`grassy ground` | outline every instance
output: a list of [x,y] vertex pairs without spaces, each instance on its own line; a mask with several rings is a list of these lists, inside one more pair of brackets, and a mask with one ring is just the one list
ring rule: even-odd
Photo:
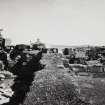
[[99,78],[101,77],[94,78],[90,75],[84,76],[80,76],[76,75],[71,72],[68,71],[68,69],[62,68],[58,68],[57,64],[58,65],[62,65],[62,57],[59,55],[51,54],[47,55],[45,54],[42,59],[41,62],[41,63],[46,65],[44,69],[41,70],[34,73],[34,79],[30,87],[30,89],[26,96],[25,100],[24,100],[23,104],[19,104],[22,105],[90,105],[86,103],[91,103],[91,105],[105,105],[105,78]]
[[[71,76],[70,77],[70,73],[67,73],[69,72],[63,69],[61,72],[60,69],[57,69],[56,65],[58,64],[62,64],[61,57],[59,56],[57,57],[53,55],[51,56],[50,54],[50,58],[47,54],[47,56],[44,56],[44,60],[45,60],[47,65],[46,68],[47,69],[55,69],[61,73],[62,72],[65,72],[61,74],[66,74],[65,77],[66,78],[68,78],[68,80],[66,80],[65,84],[71,83],[74,84],[75,88],[78,92],[78,95],[77,96],[84,101],[92,104],[93,105],[105,105],[105,75],[103,74],[101,74],[95,75],[95,79],[93,75],[94,74],[92,74],[85,76],[76,76],[75,74]],[[63,75],[59,75],[61,76],[62,79],[63,77]]]
[[78,96],[78,89],[76,89],[76,85],[74,84],[75,80],[74,80],[73,76],[72,76],[68,73],[66,69],[57,68],[57,65],[62,63],[60,56],[58,56],[51,54],[53,55],[44,55],[41,62],[46,65],[45,69],[42,70],[35,73],[34,81],[33,82],[31,87],[30,88],[30,93],[29,91],[25,99],[23,105],[89,105],[79,99]]
[[88,77],[84,76],[84,77],[79,76],[77,77],[78,83],[78,87],[80,90],[80,96],[85,102],[89,102],[93,104],[94,105],[105,105],[105,78],[96,78]]

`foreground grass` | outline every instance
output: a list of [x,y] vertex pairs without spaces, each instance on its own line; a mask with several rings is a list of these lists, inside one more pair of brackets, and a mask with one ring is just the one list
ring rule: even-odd
[[89,105],[85,103],[78,99],[80,98],[76,97],[78,96],[78,91],[77,93],[75,85],[72,82],[72,77],[63,71],[61,70],[52,70],[54,71],[48,70],[43,70],[39,72],[37,72],[31,87],[30,88],[30,92],[28,93],[23,105]]
[[78,87],[80,90],[80,96],[85,102],[89,102],[93,104],[94,105],[105,105],[105,78],[99,78],[85,77],[78,77]]
[[51,55],[46,55],[48,56],[44,56],[43,59],[44,64],[46,64],[46,65],[45,69],[42,70],[35,73],[34,81],[33,82],[30,88],[30,93],[29,91],[25,99],[23,105],[89,105],[79,99],[78,94],[78,90],[77,92],[76,87],[73,83],[74,79],[66,70],[57,68],[57,64],[61,64],[62,63],[61,60],[59,56]]

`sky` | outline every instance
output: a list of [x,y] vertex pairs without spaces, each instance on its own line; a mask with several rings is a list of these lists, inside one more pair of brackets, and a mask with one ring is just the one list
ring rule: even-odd
[[26,43],[30,43],[30,41],[35,42],[38,37],[41,41],[45,43],[55,44],[62,45],[105,45],[105,0],[0,0],[0,28],[4,29],[3,33],[2,31],[3,36],[7,38],[11,38],[13,44]]

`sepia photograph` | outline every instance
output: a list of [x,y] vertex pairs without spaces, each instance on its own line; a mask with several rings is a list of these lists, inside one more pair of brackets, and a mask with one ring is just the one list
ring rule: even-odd
[[105,105],[105,0],[0,0],[0,105]]

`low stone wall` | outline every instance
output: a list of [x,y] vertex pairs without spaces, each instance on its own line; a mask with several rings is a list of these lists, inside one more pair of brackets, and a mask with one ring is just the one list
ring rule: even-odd
[[102,72],[100,73],[105,72],[105,66],[101,65],[89,65],[75,64],[70,64],[69,66],[71,67],[74,72],[88,72],[95,73],[99,73]]

